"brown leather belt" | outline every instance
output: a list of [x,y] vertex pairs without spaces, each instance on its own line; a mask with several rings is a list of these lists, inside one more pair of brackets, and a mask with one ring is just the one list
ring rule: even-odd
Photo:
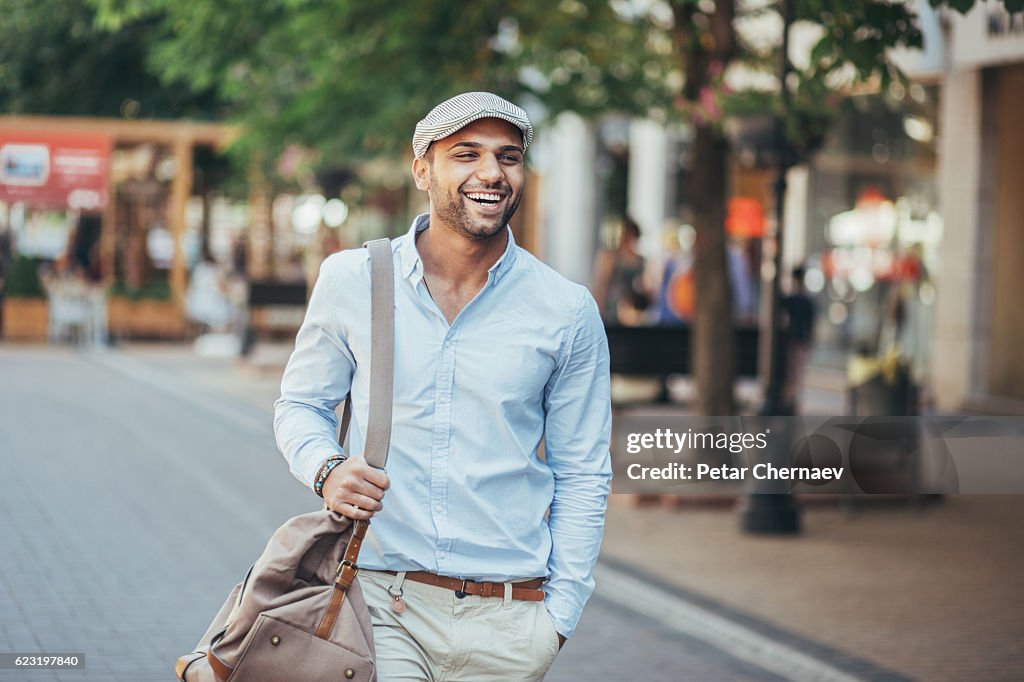
[[[455,591],[457,596],[463,597],[468,594],[478,596],[504,598],[504,584],[496,582],[479,582],[442,576],[423,571],[406,572],[405,579]],[[512,599],[516,600],[537,601],[544,601],[545,593],[539,589],[545,582],[545,578],[535,578],[527,581],[513,583],[512,592]],[[396,571],[381,571],[393,575],[397,575]]]

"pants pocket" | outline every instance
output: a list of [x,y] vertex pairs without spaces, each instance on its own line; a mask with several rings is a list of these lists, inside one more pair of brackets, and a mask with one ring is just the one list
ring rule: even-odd
[[559,640],[557,631],[553,621],[543,602],[538,602],[538,624],[536,628],[539,640],[539,652],[543,652],[546,657],[548,667],[553,661],[559,652]]

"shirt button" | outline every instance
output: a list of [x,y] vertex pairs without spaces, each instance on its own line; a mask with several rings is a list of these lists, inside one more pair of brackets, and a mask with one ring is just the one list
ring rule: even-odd
[[440,504],[436,504],[438,505],[435,505],[435,511],[440,513],[444,511],[444,506]]

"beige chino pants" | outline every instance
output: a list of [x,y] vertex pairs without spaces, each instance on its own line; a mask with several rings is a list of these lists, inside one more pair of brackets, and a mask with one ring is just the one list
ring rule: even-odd
[[[358,577],[371,614],[376,652],[377,677],[380,682],[446,682],[451,681],[480,682],[509,682],[542,680],[558,653],[558,639],[554,625],[542,601],[526,601],[469,595],[459,599],[452,590],[405,580],[403,574],[395,575],[362,569]],[[400,594],[406,609],[399,614],[392,606],[393,596]]]

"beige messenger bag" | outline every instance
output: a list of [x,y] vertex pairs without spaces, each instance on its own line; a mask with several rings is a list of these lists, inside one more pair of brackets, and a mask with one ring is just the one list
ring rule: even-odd
[[[372,628],[369,612],[356,577],[358,552],[370,522],[351,520],[334,512],[324,510],[293,517],[276,531],[244,580],[236,585],[193,652],[178,659],[175,672],[181,682],[323,682],[347,680],[376,681]],[[387,238],[366,243],[371,257],[371,314],[372,334],[370,403],[365,452],[366,462],[380,469],[385,468],[390,440],[393,372],[394,298],[392,251]],[[350,397],[347,401],[339,440],[344,440],[350,409]]]

